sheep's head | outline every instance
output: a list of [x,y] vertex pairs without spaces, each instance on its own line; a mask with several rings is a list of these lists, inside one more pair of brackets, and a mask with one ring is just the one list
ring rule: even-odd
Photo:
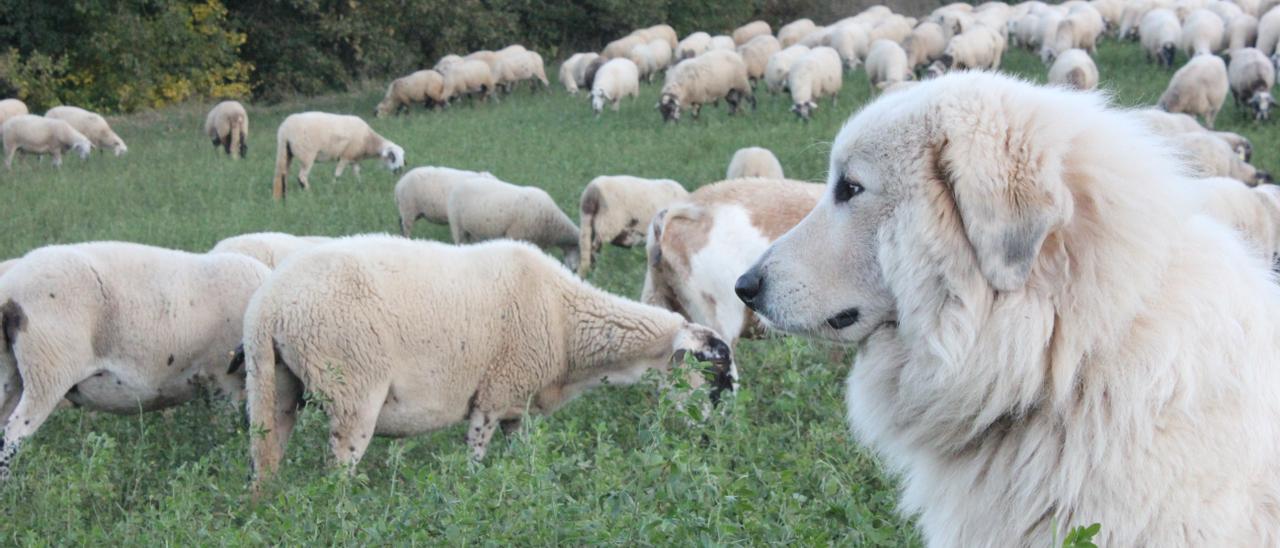
[[680,116],[680,101],[678,95],[668,92],[662,94],[660,101],[654,106],[662,115],[664,121],[678,121]]
[[691,354],[696,361],[711,363],[714,376],[711,382],[710,396],[713,402],[718,402],[723,391],[732,391],[736,389],[738,377],[731,350],[729,346],[718,333],[707,327],[693,323],[685,323],[673,341],[671,358],[673,363],[683,360],[685,353]]
[[378,118],[384,118],[391,114],[392,107],[389,98],[385,98],[379,102],[375,108],[374,115]]
[[398,173],[404,166],[404,152],[403,148],[397,145],[388,143],[381,148],[380,155],[385,166],[394,173]]
[[610,99],[604,90],[598,88],[591,91],[591,103],[593,112],[598,116],[602,111],[605,104]]
[[92,144],[86,139],[82,140],[78,140],[71,145],[69,149],[77,154],[81,160],[87,159],[92,149]]
[[1260,121],[1269,120],[1269,113],[1270,109],[1275,102],[1270,92],[1264,90],[1253,93],[1255,94],[1248,100],[1248,106],[1253,110],[1255,120]]
[[818,107],[817,103],[813,101],[804,101],[804,102],[793,104],[790,110],[803,120],[808,121],[810,118],[812,111],[816,110]]
[[115,156],[122,156],[128,152],[127,144],[126,146],[125,142],[117,136],[113,140],[112,145],[112,149]]
[[1172,43],[1167,43],[1162,46],[1159,55],[1161,63],[1167,67],[1173,67],[1175,57],[1177,50],[1176,45]]

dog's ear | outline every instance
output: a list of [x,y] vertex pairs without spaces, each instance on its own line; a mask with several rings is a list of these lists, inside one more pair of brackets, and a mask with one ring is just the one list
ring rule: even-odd
[[1012,122],[1007,119],[980,129],[999,129],[985,132],[969,126],[957,129],[957,135],[940,135],[931,152],[935,176],[944,181],[950,190],[968,240],[975,252],[981,273],[992,287],[1000,291],[1016,291],[1025,285],[1043,243],[1050,232],[1065,223],[1071,208],[1071,200],[1062,176],[1061,158],[1053,156],[1066,153],[1044,145],[1033,124]]

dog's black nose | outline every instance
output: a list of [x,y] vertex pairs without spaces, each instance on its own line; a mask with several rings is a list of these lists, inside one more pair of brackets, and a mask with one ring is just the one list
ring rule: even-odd
[[754,310],[755,309],[754,302],[759,295],[763,287],[763,279],[758,269],[753,267],[744,274],[738,278],[735,284],[735,292],[746,305]]

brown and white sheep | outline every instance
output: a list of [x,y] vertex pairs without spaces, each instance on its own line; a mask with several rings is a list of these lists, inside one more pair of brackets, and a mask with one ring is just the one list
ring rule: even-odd
[[428,108],[447,105],[450,95],[446,90],[444,76],[435,70],[420,70],[392,81],[383,98],[377,105],[375,109],[375,116],[381,118],[408,111],[413,104],[422,104]]
[[213,107],[207,115],[204,127],[204,132],[211,140],[215,148],[221,146],[227,155],[243,159],[247,155],[248,119],[247,111],[239,101],[222,101]]

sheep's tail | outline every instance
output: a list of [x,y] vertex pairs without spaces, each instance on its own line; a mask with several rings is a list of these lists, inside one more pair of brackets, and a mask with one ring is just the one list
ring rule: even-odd
[[243,159],[247,153],[247,121],[244,115],[236,113],[232,118],[230,122],[229,145],[229,151],[234,151],[239,158]]
[[590,271],[596,250],[593,241],[595,236],[594,221],[600,205],[600,195],[599,188],[593,185],[588,185],[581,199],[580,210],[579,243],[580,262],[577,269],[579,276],[585,278]]
[[250,315],[245,323],[245,335],[243,344],[237,351],[238,359],[233,359],[232,368],[236,367],[236,361],[242,361],[246,370],[247,406],[250,426],[250,449],[254,470],[253,489],[256,495],[264,483],[273,476],[283,455],[284,440],[276,425],[277,391],[277,350],[266,321],[259,315]]
[[1084,89],[1086,82],[1086,77],[1084,69],[1080,67],[1075,67],[1070,70],[1066,76],[1066,81],[1073,87],[1077,89]]
[[282,135],[278,135],[277,142],[277,154],[275,172],[273,180],[273,199],[282,201],[285,197],[289,167],[293,155],[291,149],[290,145],[286,137]]

